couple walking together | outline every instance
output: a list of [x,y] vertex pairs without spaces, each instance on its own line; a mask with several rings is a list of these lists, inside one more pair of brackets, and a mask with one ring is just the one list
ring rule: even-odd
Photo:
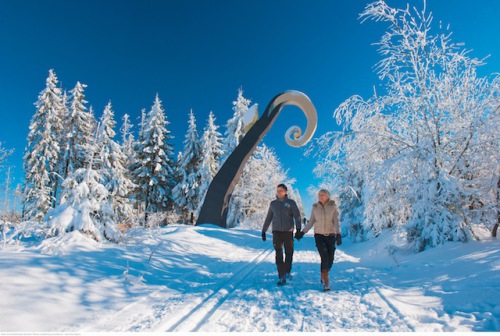
[[[262,240],[266,242],[266,232],[272,222],[273,244],[276,254],[276,264],[279,278],[278,285],[283,286],[291,275],[294,247],[294,223],[296,228],[295,239],[300,240],[314,225],[314,233],[315,243],[321,259],[320,269],[323,288],[326,291],[330,290],[329,281],[329,272],[332,266],[334,260],[335,244],[340,245],[341,243],[339,212],[336,203],[330,199],[330,194],[326,189],[321,189],[318,193],[318,202],[313,205],[309,222],[302,231],[301,228],[301,215],[295,201],[288,198],[286,185],[280,184],[277,188],[277,198],[270,203],[269,209],[262,230]],[[283,258],[283,249],[285,254],[285,258]]]

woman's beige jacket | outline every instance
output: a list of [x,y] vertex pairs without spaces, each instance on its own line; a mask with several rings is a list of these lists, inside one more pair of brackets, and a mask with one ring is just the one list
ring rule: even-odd
[[319,201],[313,205],[309,222],[303,230],[304,233],[307,233],[314,225],[314,233],[317,234],[327,235],[330,234],[340,234],[340,224],[339,213],[338,208],[336,204],[333,200],[329,200],[324,206]]

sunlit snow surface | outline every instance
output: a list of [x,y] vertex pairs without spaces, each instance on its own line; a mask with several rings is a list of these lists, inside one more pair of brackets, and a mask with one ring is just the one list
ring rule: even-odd
[[32,236],[10,241],[0,253],[0,332],[166,332],[218,332],[222,331],[243,332],[410,331],[428,332],[441,331],[500,331],[500,242],[487,237],[483,242],[451,243],[416,254],[405,250],[397,235],[387,233],[363,243],[351,243],[347,237],[336,253],[336,258],[331,274],[332,292],[322,293],[319,278],[319,259],[311,233],[295,244],[293,279],[283,287],[276,287],[277,276],[270,233],[266,242],[261,241],[259,231],[248,229],[223,229],[210,225],[197,226],[173,225],[158,229],[133,229],[126,234],[120,244],[94,242],[76,232],[43,240]]

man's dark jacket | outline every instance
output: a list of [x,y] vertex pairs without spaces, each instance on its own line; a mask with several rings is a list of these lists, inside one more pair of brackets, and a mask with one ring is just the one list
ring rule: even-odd
[[295,201],[290,199],[286,195],[284,199],[277,198],[271,202],[269,208],[264,224],[262,231],[266,233],[272,221],[272,232],[277,231],[286,232],[290,231],[293,232],[293,228],[294,224],[293,220],[295,219],[296,230],[299,231],[301,230],[301,219],[300,212]]

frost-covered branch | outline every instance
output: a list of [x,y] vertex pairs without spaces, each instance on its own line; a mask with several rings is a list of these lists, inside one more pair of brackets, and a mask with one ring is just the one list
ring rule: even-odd
[[[500,101],[499,76],[494,74],[489,78],[477,78],[476,68],[484,62],[468,56],[469,52],[451,41],[451,33],[446,31],[432,36],[432,14],[426,12],[425,1],[423,10],[391,8],[382,0],[368,5],[360,17],[364,23],[367,19],[386,23],[390,26],[377,44],[381,59],[376,69],[385,88],[386,95],[376,95],[366,100],[359,96],[351,96],[334,111],[334,119],[343,129],[339,132],[329,132],[312,144],[308,151],[321,153],[325,158],[320,162],[315,172],[337,187],[345,202],[341,205],[342,215],[352,235],[359,238],[359,232],[377,232],[386,227],[397,227],[406,231],[408,240],[414,243],[416,250],[421,250],[427,246],[434,246],[448,240],[463,241],[474,238],[474,227],[478,225],[492,226],[497,221],[491,179],[498,175],[499,145],[497,131],[500,126],[499,105]],[[353,192],[360,197],[353,197]]]

